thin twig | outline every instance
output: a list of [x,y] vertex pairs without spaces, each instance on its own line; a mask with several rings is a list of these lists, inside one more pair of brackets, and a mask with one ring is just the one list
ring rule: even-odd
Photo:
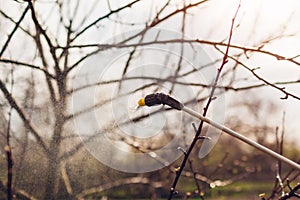
[[100,21],[107,18],[111,15],[117,13],[126,8],[132,7],[133,5],[140,1],[141,0],[136,0],[126,5],[114,10],[112,10],[107,14],[101,17],[100,17],[85,27],[72,38],[71,41],[72,42],[86,31],[90,28],[95,25]]
[[44,69],[40,66],[35,65],[20,61],[8,59],[0,59],[0,62],[3,63],[7,63],[11,64],[18,65],[26,67],[33,69],[37,69],[35,70],[40,71],[44,73],[45,75],[46,76],[52,79],[56,78],[50,73],[46,70]]
[[14,34],[17,30],[20,24],[24,18],[26,14],[29,9],[29,5],[28,5],[23,12],[23,13],[18,21],[18,23],[17,21],[13,30],[12,30],[5,43],[0,52],[0,59],[1,57],[5,51],[8,46],[8,45]]
[[[165,78],[160,78],[153,76],[146,75],[144,76],[136,76],[124,77],[116,79],[112,79],[105,81],[96,82],[96,83],[87,84],[77,88],[74,88],[72,92],[77,92],[81,90],[96,86],[103,85],[118,83],[119,82],[128,80],[150,80],[160,82],[167,82],[174,83],[179,85],[192,86],[207,88],[211,88],[212,84],[193,82],[187,82],[176,80],[174,80],[174,76],[169,76]],[[216,88],[226,90],[226,91],[231,90],[236,92],[268,86],[268,84],[263,83],[261,84],[256,84],[245,86],[240,87],[236,87],[229,85],[217,85]],[[299,84],[300,80],[291,80],[293,81],[288,81],[268,82],[268,83],[277,87],[279,87],[275,89],[279,89],[281,91],[283,87],[275,86],[277,85],[284,85]],[[299,98],[300,100],[300,97],[293,95],[292,97],[297,99]],[[183,77],[183,75],[181,75],[177,77]],[[67,93],[71,94],[71,91]],[[293,94],[289,93],[287,94],[291,95]],[[231,58],[231,56],[228,57]]]
[[[68,48],[91,48],[96,47],[102,50],[104,50],[110,48],[124,48],[138,46],[148,46],[154,44],[161,44],[182,43],[189,43],[191,44],[196,43],[214,46],[214,47],[221,46],[227,46],[227,43],[222,42],[218,42],[206,40],[196,39],[172,39],[168,40],[160,40],[147,42],[136,44],[137,43],[129,44],[124,43],[114,44],[93,44],[77,45],[73,45]],[[299,66],[300,62],[295,59],[300,56],[300,55],[295,56],[291,57],[286,57],[268,50],[265,50],[258,47],[241,46],[241,45],[234,44],[230,44],[230,48],[242,50],[245,54],[248,52],[254,52],[263,54],[271,56],[280,61],[281,60],[287,61]],[[57,46],[56,48],[63,49],[67,48],[62,46]]]
[[[229,56],[227,57],[233,60],[241,66],[243,67],[251,73],[255,77],[259,80],[263,82],[264,84],[272,87],[280,91],[284,94],[284,95],[285,96],[280,98],[283,99],[283,100],[289,98],[287,97],[291,97],[295,99],[300,100],[300,97],[290,92],[286,91],[285,87],[280,87],[274,84],[262,77],[254,71],[258,70],[256,69],[258,68],[254,68],[252,69],[242,62],[238,60],[232,56]],[[226,54],[225,53],[221,51],[218,47],[215,48],[224,54]],[[300,62],[298,65],[300,66]]]
[[[8,114],[8,122],[6,136],[6,144],[5,148],[7,163],[7,200],[11,200],[13,196],[12,187],[13,169],[13,165],[12,150],[10,142],[10,137],[11,121],[12,111],[13,107],[11,105]],[[14,81],[13,70],[14,70],[12,67],[11,72],[11,86],[10,91],[12,95],[13,92]]]
[[280,198],[279,200],[285,200],[289,199],[293,197],[300,198],[300,194],[296,192],[298,192],[299,189],[300,191],[300,184],[298,184],[293,188],[291,187],[289,183],[288,182],[289,189],[290,187],[290,192],[285,194],[285,195]]
[[163,185],[163,183],[159,181],[157,182],[152,181],[148,178],[144,177],[130,177],[128,178],[120,179],[113,182],[108,183],[90,188],[83,191],[76,196],[78,200],[79,199],[84,199],[85,196],[90,195],[95,193],[99,193],[103,191],[111,189],[117,187],[126,185],[139,184],[144,184],[149,185],[154,188],[161,188]]
[[[278,142],[278,150],[280,155],[283,155],[283,145],[284,141],[285,127],[285,112],[283,113],[282,122],[282,129],[281,136]],[[278,165],[277,163],[278,168],[277,169],[277,173],[276,177],[278,181],[280,187],[282,191],[282,197],[284,194],[284,189],[283,182],[281,178],[282,168],[282,163],[279,159],[278,161]]]
[[[14,20],[14,19],[4,12],[5,11],[0,10],[0,14],[8,20],[16,25],[18,22]],[[29,32],[31,31],[27,30],[20,25],[17,27],[21,30],[27,35],[32,38],[33,38],[33,35]]]

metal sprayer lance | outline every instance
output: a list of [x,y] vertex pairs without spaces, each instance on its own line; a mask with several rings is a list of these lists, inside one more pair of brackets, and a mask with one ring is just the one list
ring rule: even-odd
[[281,155],[262,145],[236,132],[219,123],[215,122],[208,118],[203,116],[195,111],[187,107],[186,107],[181,103],[168,95],[161,93],[157,93],[153,94],[150,94],[143,98],[138,101],[138,105],[141,106],[150,106],[148,107],[164,104],[162,105],[167,105],[175,109],[183,111],[193,116],[222,131],[230,135],[263,152],[269,155],[274,158],[279,160],[300,171],[300,165],[297,163]]

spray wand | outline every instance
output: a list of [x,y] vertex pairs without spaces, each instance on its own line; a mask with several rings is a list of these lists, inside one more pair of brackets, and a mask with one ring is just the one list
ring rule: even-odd
[[182,103],[166,94],[160,93],[156,93],[154,94],[150,94],[139,100],[138,103],[139,106],[150,106],[148,107],[164,104],[162,105],[167,105],[177,110],[180,110],[185,112],[199,119],[220,130],[230,135],[263,152],[269,155],[274,158],[279,160],[300,171],[300,165],[297,163],[281,155],[262,145],[236,132],[219,123],[215,122],[208,118],[203,116],[195,111],[189,108],[184,106]]

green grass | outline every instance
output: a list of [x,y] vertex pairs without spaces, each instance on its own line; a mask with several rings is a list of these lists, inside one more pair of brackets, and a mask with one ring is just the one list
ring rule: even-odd
[[[228,200],[226,199],[235,200],[241,200],[239,199],[248,200],[260,200],[259,194],[266,193],[266,197],[270,193],[274,183],[270,182],[262,182],[248,181],[246,182],[237,182],[224,187],[217,187],[208,191],[205,196],[205,200]],[[94,194],[85,199],[100,199],[102,195],[107,196],[111,197],[108,199],[137,199],[146,200],[142,198],[134,198],[135,194],[130,194],[130,190],[121,187],[112,191],[111,190],[112,194],[103,192],[104,193]],[[191,184],[186,184],[179,187],[181,190],[191,191],[195,190],[195,186]],[[6,194],[0,192],[0,199],[4,199]],[[174,200],[181,199],[175,197]],[[189,200],[197,199],[199,198],[192,198]]]
[[215,200],[219,200],[231,198],[250,199],[260,199],[258,194],[266,193],[270,192],[273,186],[273,182],[237,182],[224,187],[218,187],[211,190],[208,195],[210,197],[207,199]]

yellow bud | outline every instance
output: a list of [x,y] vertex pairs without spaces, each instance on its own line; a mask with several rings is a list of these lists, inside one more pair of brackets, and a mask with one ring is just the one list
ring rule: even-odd
[[180,167],[176,167],[178,168],[175,168],[175,172],[179,172],[180,171]]
[[263,193],[259,194],[259,196],[260,198],[265,197],[266,194],[264,193]]
[[191,196],[191,192],[186,192],[186,196],[189,197]]

